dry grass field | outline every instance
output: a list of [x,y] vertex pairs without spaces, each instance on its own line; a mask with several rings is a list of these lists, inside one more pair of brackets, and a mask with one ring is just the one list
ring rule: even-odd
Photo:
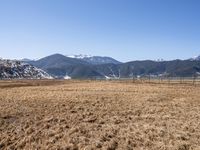
[[124,81],[125,82],[111,81],[57,81],[53,80],[49,81],[0,81],[0,149],[31,149],[84,150],[100,149],[109,150],[196,150],[200,150],[200,86],[196,86],[180,84],[153,84],[145,83],[141,84]]

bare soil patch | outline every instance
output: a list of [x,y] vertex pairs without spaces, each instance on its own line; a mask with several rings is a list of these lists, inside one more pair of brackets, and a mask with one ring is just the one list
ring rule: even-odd
[[200,150],[200,86],[191,86],[180,84],[171,85],[169,84],[150,84],[146,83],[140,84],[129,82],[101,81],[83,81],[41,80],[17,80],[15,81],[0,81],[0,149],[52,149],[75,150],[81,149],[90,150],[94,149],[117,150],[196,150]]

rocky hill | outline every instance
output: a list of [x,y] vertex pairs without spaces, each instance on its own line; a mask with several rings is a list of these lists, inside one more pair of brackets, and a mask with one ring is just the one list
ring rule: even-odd
[[53,79],[53,77],[49,75],[49,74],[44,71],[33,66],[29,64],[15,60],[10,60],[0,59],[0,79]]

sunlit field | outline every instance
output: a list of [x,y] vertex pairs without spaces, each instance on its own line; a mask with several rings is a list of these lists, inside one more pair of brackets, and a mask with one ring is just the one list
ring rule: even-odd
[[171,84],[167,82],[158,84],[145,82],[121,81],[86,81],[70,80],[66,81],[58,80],[17,80],[13,81],[0,81],[0,149],[45,149],[76,150],[81,149],[90,150],[94,149],[115,150],[115,149],[124,150],[200,150],[200,86],[191,84]]

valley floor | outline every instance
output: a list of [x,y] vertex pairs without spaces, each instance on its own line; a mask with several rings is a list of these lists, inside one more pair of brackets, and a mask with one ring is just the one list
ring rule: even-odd
[[21,81],[0,81],[0,149],[53,149],[74,150],[83,149],[87,150],[98,149],[113,150],[117,149],[122,150],[198,150],[200,149],[200,86],[196,86],[180,84],[162,84],[134,83],[126,81],[122,82],[112,81],[59,81],[53,80],[47,81],[33,80]]

